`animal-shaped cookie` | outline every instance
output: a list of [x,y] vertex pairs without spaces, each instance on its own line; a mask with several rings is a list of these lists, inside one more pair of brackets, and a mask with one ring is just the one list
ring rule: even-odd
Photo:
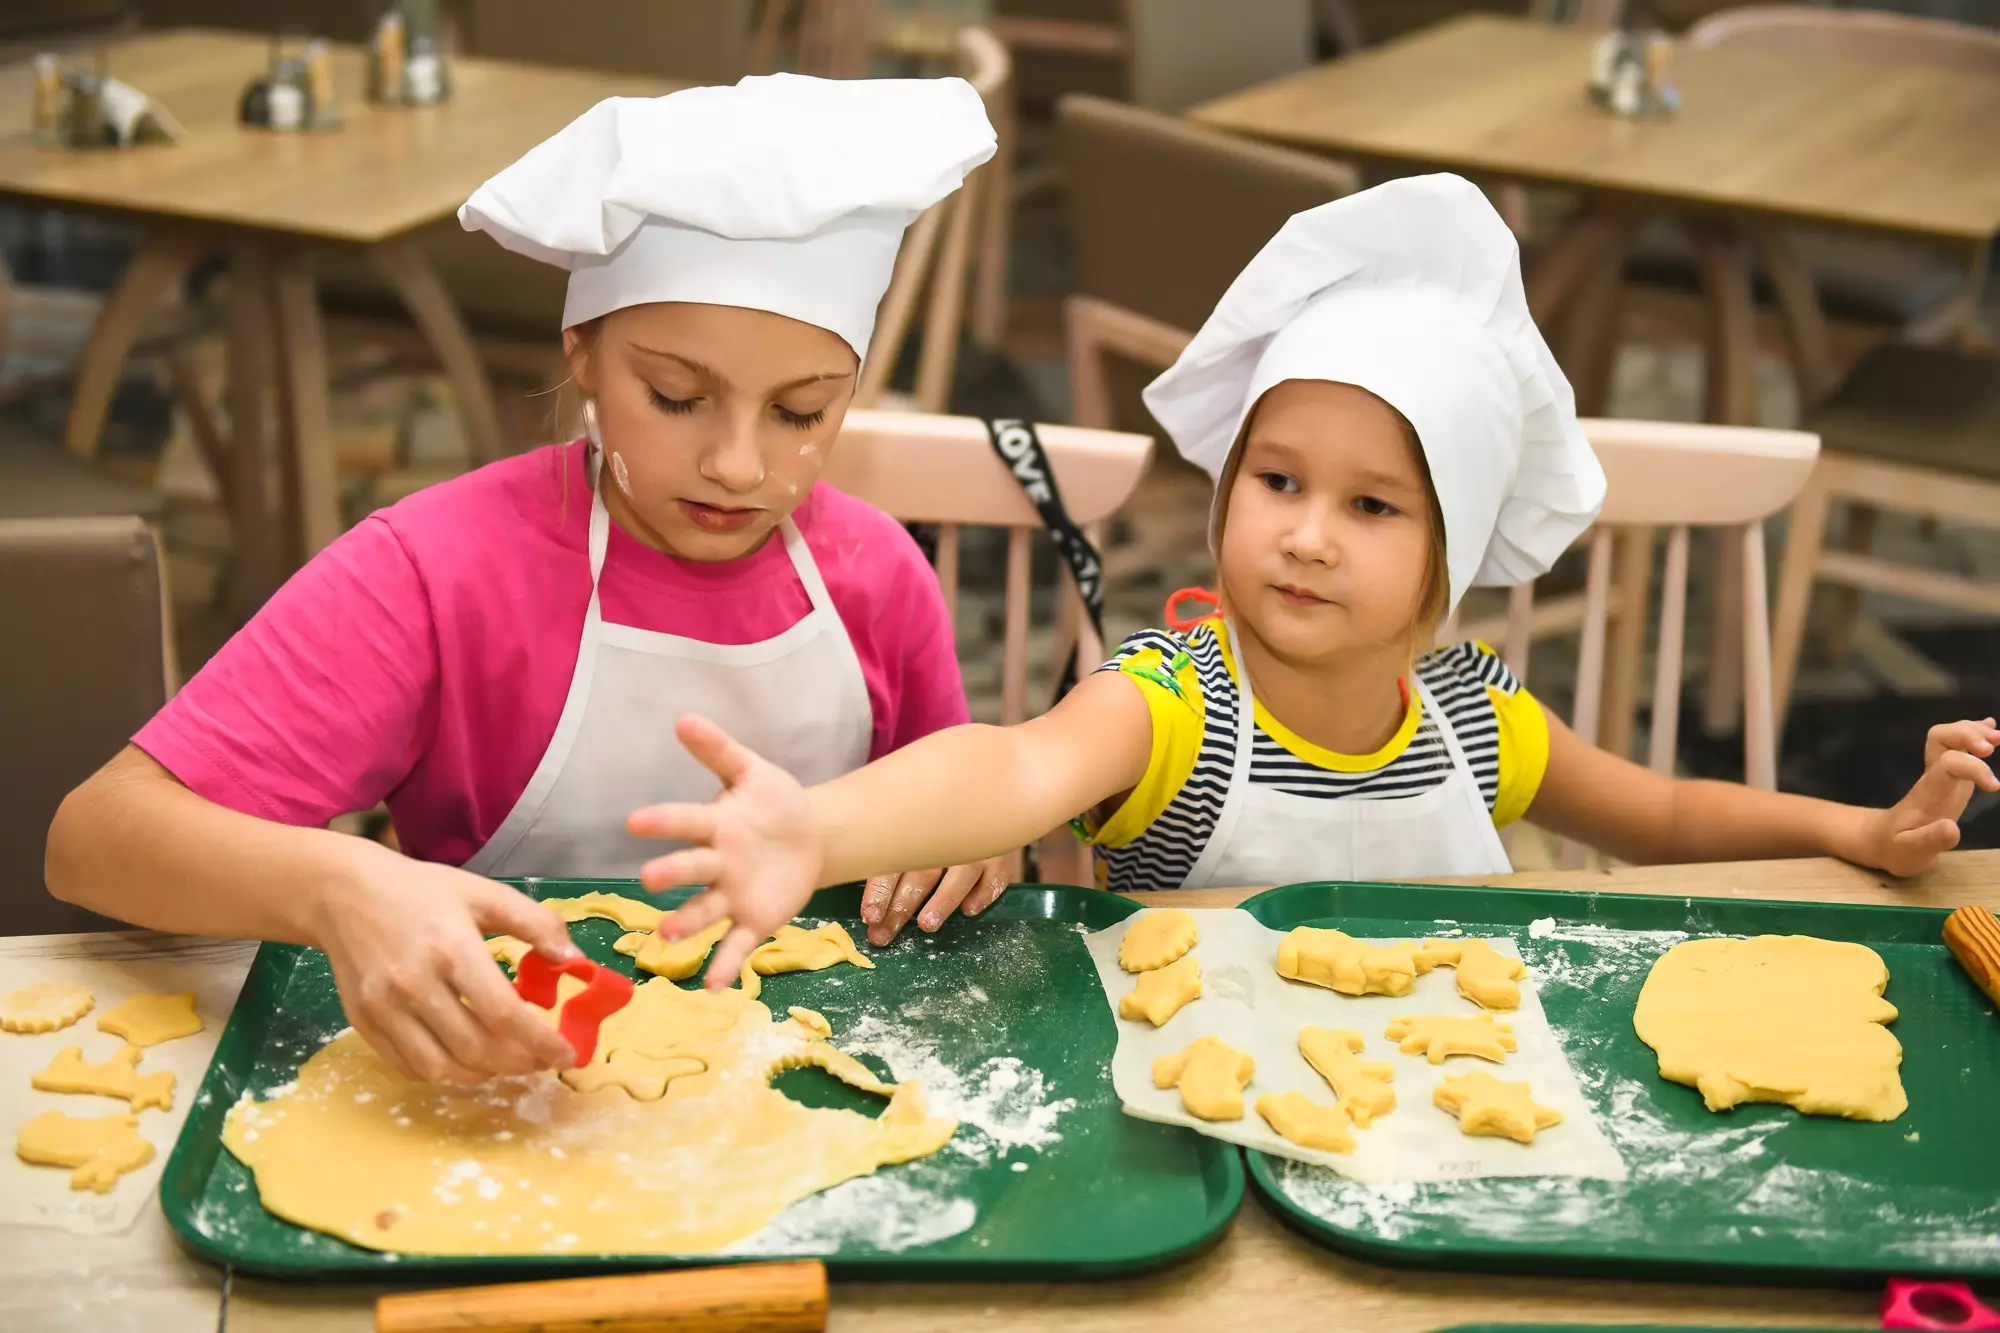
[[648,903],[627,896],[592,891],[577,897],[543,900],[543,905],[554,910],[569,924],[591,918],[610,920],[629,931],[650,931],[656,928],[665,911]]
[[1202,1037],[1179,1052],[1159,1057],[1152,1066],[1152,1075],[1157,1088],[1178,1087],[1184,1105],[1190,1114],[1209,1121],[1240,1120],[1244,1112],[1242,1091],[1254,1075],[1255,1060],[1248,1054],[1230,1047],[1212,1035]]
[[1185,956],[1167,966],[1141,973],[1133,990],[1120,999],[1118,1010],[1120,1017],[1130,1020],[1144,1020],[1156,1027],[1163,1025],[1184,1006],[1202,994],[1200,962],[1191,956]]
[[1422,958],[1413,942],[1381,946],[1366,944],[1338,930],[1300,927],[1289,932],[1279,944],[1276,968],[1281,977],[1320,986],[1348,995],[1381,994],[1394,997],[1409,994],[1415,976],[1427,971],[1435,964]]
[[613,945],[617,952],[633,957],[637,968],[676,981],[687,979],[697,973],[713,948],[733,925],[732,918],[723,917],[697,933],[678,940],[669,939],[652,932],[635,932],[624,935]]
[[31,1086],[42,1091],[101,1095],[126,1099],[131,1112],[153,1107],[170,1110],[177,1077],[169,1070],[140,1075],[136,1068],[144,1052],[129,1043],[102,1064],[93,1065],[83,1062],[81,1047],[72,1045],[61,1049],[47,1068],[31,1076]]
[[1395,1108],[1397,1098],[1391,1084],[1395,1070],[1389,1063],[1363,1060],[1358,1053],[1366,1046],[1361,1034],[1350,1029],[1302,1028],[1298,1044],[1302,1055],[1327,1081],[1338,1098],[1341,1107],[1357,1126],[1364,1127]]
[[1563,1122],[1561,1112],[1534,1102],[1528,1082],[1505,1082],[1481,1071],[1444,1079],[1434,1091],[1434,1104],[1459,1118],[1463,1134],[1504,1137],[1526,1144],[1532,1142],[1539,1131]]
[[1283,1138],[1302,1147],[1334,1153],[1348,1153],[1354,1151],[1356,1144],[1349,1116],[1339,1106],[1316,1103],[1300,1092],[1292,1091],[1277,1095],[1263,1095],[1255,1103],[1256,1112]]
[[780,926],[772,940],[758,947],[749,957],[749,967],[760,976],[799,971],[815,971],[830,967],[844,961],[865,969],[873,969],[876,964],[859,953],[848,933],[837,922],[827,922],[810,931],[793,925]]
[[1164,967],[1178,960],[1198,942],[1198,926],[1195,918],[1184,909],[1156,909],[1143,915],[1127,930],[1120,943],[1118,959],[1121,968],[1129,972],[1141,973]]
[[1497,1023],[1491,1013],[1482,1012],[1468,1017],[1429,1015],[1396,1017],[1388,1026],[1385,1034],[1389,1039],[1398,1041],[1400,1050],[1407,1054],[1424,1054],[1431,1064],[1440,1064],[1449,1057],[1463,1055],[1473,1056],[1503,1064],[1508,1053],[1518,1049],[1511,1024]]
[[119,1176],[143,1166],[154,1156],[154,1146],[137,1133],[138,1115],[129,1113],[96,1118],[77,1118],[50,1111],[28,1122],[19,1132],[16,1155],[27,1163],[74,1168],[70,1182],[72,1190],[90,1189],[100,1193],[111,1191]]
[[1520,1000],[1518,979],[1526,975],[1526,967],[1519,958],[1495,952],[1488,941],[1475,939],[1459,940],[1426,940],[1417,956],[1420,963],[1428,959],[1428,966],[1453,966],[1456,970],[1457,989],[1462,996],[1489,1010],[1512,1010],[1518,1008]]
[[203,1023],[195,1008],[195,994],[191,992],[135,996],[98,1016],[98,1030],[123,1038],[133,1046],[146,1047],[194,1034],[202,1030]]

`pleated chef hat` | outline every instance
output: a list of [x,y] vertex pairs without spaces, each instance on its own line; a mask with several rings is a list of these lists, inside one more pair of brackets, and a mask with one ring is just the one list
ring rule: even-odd
[[627,306],[672,300],[767,310],[831,330],[863,357],[905,228],[919,213],[957,189],[969,171],[993,156],[996,140],[979,95],[965,80],[833,80],[778,74],[744,79],[732,87],[697,87],[657,98],[605,99],[481,186],[458,212],[464,229],[486,231],[508,249],[570,270],[563,320],[565,329]]
[[[1573,393],[1528,312],[1514,236],[1477,188],[1453,174],[1398,179],[1293,216],[1244,270],[1173,366],[1145,389],[1144,400],[1186,457],[1219,479],[1252,407],[1269,388],[1291,379],[1335,381],[1363,387],[1402,412],[1420,438],[1444,519],[1452,607],[1472,584],[1515,584],[1542,574],[1596,516],[1604,499],[1605,477],[1576,420]],[[1226,499],[1218,487],[1210,533]]]

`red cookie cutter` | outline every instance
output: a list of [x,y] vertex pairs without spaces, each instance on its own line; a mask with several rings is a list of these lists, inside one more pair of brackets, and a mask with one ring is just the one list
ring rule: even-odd
[[[1169,596],[1164,607],[1164,616],[1169,629],[1184,633],[1202,622],[1220,617],[1220,603],[1216,593],[1197,586],[1179,589]],[[1182,615],[1178,609],[1183,601],[1206,602],[1209,608],[1206,612],[1191,616]]]
[[601,1022],[630,1002],[634,992],[634,981],[620,973],[589,960],[579,958],[559,965],[532,951],[522,957],[514,985],[521,998],[544,1009],[552,1008],[557,1001],[559,976],[568,975],[584,980],[587,988],[571,997],[562,1009],[557,1031],[574,1047],[578,1066],[587,1064],[594,1053]]
[[1965,1282],[1890,1279],[1881,1304],[1882,1328],[1887,1329],[1948,1330],[1988,1331],[2000,1330],[2000,1314],[1980,1301]]

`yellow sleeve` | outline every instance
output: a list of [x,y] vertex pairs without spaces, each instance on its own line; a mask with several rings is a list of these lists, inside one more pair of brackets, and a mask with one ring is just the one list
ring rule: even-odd
[[1537,699],[1518,683],[1511,692],[1489,683],[1486,688],[1497,718],[1499,738],[1498,787],[1493,816],[1496,827],[1504,827],[1524,817],[1534,800],[1545,775],[1549,756],[1548,722]]
[[1152,722],[1151,748],[1145,773],[1128,798],[1099,825],[1086,815],[1083,831],[1090,846],[1123,847],[1135,841],[1162,813],[1191,777],[1204,735],[1203,704],[1197,668],[1187,654],[1148,647],[1121,657],[1115,668],[1139,686],[1147,702]]

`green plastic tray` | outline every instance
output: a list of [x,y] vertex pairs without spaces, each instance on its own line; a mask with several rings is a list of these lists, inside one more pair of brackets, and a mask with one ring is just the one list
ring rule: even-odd
[[[895,1251],[852,1237],[783,1252],[824,1259],[837,1274],[883,1278],[1081,1277],[1141,1271],[1194,1252],[1219,1235],[1241,1204],[1245,1179],[1235,1147],[1123,1115],[1108,1074],[1116,1033],[1081,937],[1137,910],[1124,899],[1089,890],[1016,885],[976,921],[955,918],[934,937],[910,929],[889,950],[868,950],[878,967],[870,973],[849,967],[766,978],[762,1000],[776,1012],[801,1004],[825,1014],[840,1045],[866,1015],[933,1045],[938,1059],[961,1074],[1010,1054],[1044,1073],[1047,1100],[1075,1099],[1056,1124],[1060,1139],[1042,1149],[993,1150],[983,1165],[952,1150],[882,1171],[939,1200],[971,1198],[977,1211],[971,1228],[935,1243]],[[161,1180],[161,1202],[169,1222],[198,1256],[254,1273],[286,1279],[492,1279],[742,1261],[717,1255],[438,1257],[382,1254],[289,1224],[262,1210],[249,1171],[219,1145],[223,1117],[245,1089],[257,1095],[291,1080],[305,1059],[345,1025],[325,956],[316,950],[266,944],[258,955]],[[776,1085],[802,1101],[875,1112],[883,1104],[813,1069],[781,1074]],[[538,898],[574,896],[596,888],[671,905],[687,894],[646,895],[633,881],[548,880],[521,885]],[[858,887],[815,894],[806,916],[842,920],[860,943]],[[596,960],[632,970],[610,947],[621,932],[614,923],[593,920],[574,925],[572,936]]]
[[[1541,1178],[1365,1186],[1320,1168],[1249,1153],[1252,1182],[1290,1224],[1335,1248],[1394,1265],[1872,1286],[1889,1276],[2000,1277],[2000,1019],[1941,944],[1942,910],[1385,884],[1319,884],[1285,887],[1249,898],[1243,906],[1267,926],[1334,925],[1360,937],[1422,938],[1444,927],[1513,939],[1533,971],[1546,1013],[1590,1102],[1632,1173],[1626,1182]],[[1632,1031],[1635,1002],[1652,960],[1683,935],[1806,934],[1867,944],[1889,967],[1910,1109],[1889,1125],[1801,1116],[1789,1108],[1758,1104],[1710,1114],[1694,1089],[1660,1079],[1655,1055]],[[1553,917],[1557,938],[1535,938],[1530,923]],[[1602,930],[1656,934],[1603,937]]]

